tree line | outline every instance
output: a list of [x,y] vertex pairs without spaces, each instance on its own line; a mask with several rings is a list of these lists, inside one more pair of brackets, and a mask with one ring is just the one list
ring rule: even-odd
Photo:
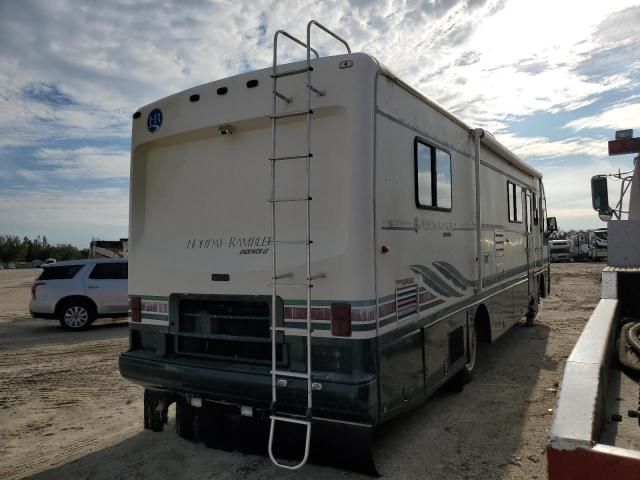
[[80,249],[70,244],[61,244],[51,245],[45,236],[38,235],[35,239],[31,239],[26,236],[21,239],[19,236],[11,235],[0,235],[0,262],[7,263],[26,262],[30,262],[34,260],[44,260],[49,258],[53,258],[59,261],[75,259],[88,258],[89,253],[89,249]]

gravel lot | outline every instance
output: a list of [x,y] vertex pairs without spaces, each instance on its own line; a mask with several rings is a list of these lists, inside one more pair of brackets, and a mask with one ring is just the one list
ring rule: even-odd
[[[55,321],[30,319],[27,311],[30,283],[40,270],[0,270],[0,478],[68,479],[83,478],[110,479],[214,479],[330,478],[334,477],[369,478],[325,467],[309,465],[297,474],[276,469],[264,458],[214,450],[180,439],[169,425],[162,434],[142,430],[142,389],[120,378],[117,368],[117,355],[127,347],[126,322],[102,321],[83,333],[64,332]],[[532,329],[518,325],[494,344],[480,349],[477,376],[460,394],[439,392],[420,407],[385,426],[373,438],[376,463],[383,477],[402,479],[546,479],[545,445],[564,363],[599,297],[601,264],[553,264],[552,269],[552,296],[544,301],[537,323]]]

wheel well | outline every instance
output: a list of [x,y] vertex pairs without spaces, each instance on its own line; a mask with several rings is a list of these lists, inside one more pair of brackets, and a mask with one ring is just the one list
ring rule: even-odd
[[482,342],[491,343],[491,331],[490,318],[488,310],[484,304],[481,304],[476,310],[474,318],[474,322],[479,341]]
[[77,295],[73,295],[62,298],[58,301],[56,305],[55,310],[56,315],[59,315],[64,305],[70,302],[74,301],[78,301],[80,300],[88,303],[96,314],[97,312],[97,307],[94,301],[90,298],[85,296]]

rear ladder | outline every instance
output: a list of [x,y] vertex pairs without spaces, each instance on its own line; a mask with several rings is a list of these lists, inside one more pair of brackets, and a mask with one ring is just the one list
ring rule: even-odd
[[[313,69],[311,62],[311,53],[319,58],[318,52],[311,47],[311,28],[316,26],[343,44],[348,53],[352,53],[347,42],[313,19],[307,25],[307,34],[306,43],[284,31],[278,30],[274,36],[273,64],[272,71],[273,88],[272,113],[270,117],[272,122],[272,149],[270,158],[272,186],[270,202],[271,206],[272,288],[271,343],[271,386],[272,396],[268,450],[270,458],[275,465],[286,469],[295,470],[301,468],[308,460],[310,448],[312,411],[312,390],[311,339],[312,335],[311,312],[311,290],[313,281],[325,277],[323,273],[311,274],[311,221],[310,217],[311,187],[310,179],[312,154],[311,143],[312,95],[323,96],[327,93],[311,85],[311,73]],[[278,287],[294,288],[298,287],[306,290],[306,327],[302,335],[306,341],[306,372],[298,372],[277,369],[276,338],[278,332],[293,333],[286,327],[276,325]],[[293,423],[305,427],[305,443],[303,459],[294,464],[283,463],[276,458],[273,452],[274,435],[277,422]],[[306,202],[306,238],[302,240],[280,239],[276,231],[276,220],[277,206],[283,202]],[[306,116],[306,150],[298,155],[278,156],[277,142],[278,120],[297,116]],[[278,197],[276,186],[277,162],[286,161],[305,160],[306,195],[294,197]],[[277,396],[278,382],[287,378],[306,379],[307,401],[304,418],[278,411]],[[277,260],[277,246],[285,247],[293,244],[306,246],[306,276],[304,282],[293,282],[293,273],[279,271]],[[279,113],[278,108],[279,100],[289,105],[293,100],[278,90],[278,78],[306,74],[306,109]],[[278,38],[280,34],[306,49],[306,66],[302,68],[278,71]]]

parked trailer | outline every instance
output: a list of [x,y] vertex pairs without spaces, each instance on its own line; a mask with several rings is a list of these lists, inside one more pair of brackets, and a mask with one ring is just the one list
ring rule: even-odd
[[571,249],[572,241],[567,239],[561,240],[549,240],[549,247],[551,258],[551,262],[567,262],[571,260]]
[[[121,375],[145,387],[145,428],[162,430],[169,404],[176,402],[178,434],[216,446],[268,453],[275,463],[295,470],[309,459],[375,474],[369,447],[372,429],[419,404],[445,383],[460,389],[476,370],[476,341],[493,342],[524,315],[532,322],[540,296],[545,297],[549,286],[549,258],[544,229],[545,201],[541,175],[481,129],[474,129],[403,82],[371,56],[349,53],[281,66],[260,70],[206,84],[146,105],[133,115],[129,258],[130,346],[119,361]],[[291,36],[279,31],[274,42]],[[311,21],[309,31],[321,25]]]
[[570,255],[573,260],[584,260],[599,261],[607,258],[607,228],[599,229],[575,233],[570,239],[571,243],[570,251]]

